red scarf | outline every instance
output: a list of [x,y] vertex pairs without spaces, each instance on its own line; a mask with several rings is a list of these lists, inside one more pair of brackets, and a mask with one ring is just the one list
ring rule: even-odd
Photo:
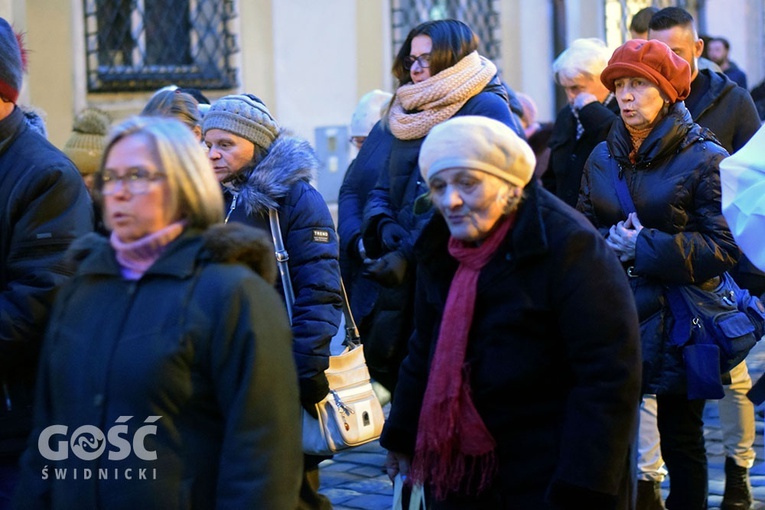
[[469,490],[475,487],[476,475],[481,477],[477,480],[478,493],[489,486],[496,472],[495,441],[473,404],[465,357],[475,306],[478,278],[481,270],[490,260],[514,223],[514,215],[505,220],[477,247],[452,238],[448,243],[449,252],[460,264],[450,285],[421,411],[412,468],[412,479],[419,483],[430,483],[437,499],[444,499],[448,493],[460,490],[465,481]]

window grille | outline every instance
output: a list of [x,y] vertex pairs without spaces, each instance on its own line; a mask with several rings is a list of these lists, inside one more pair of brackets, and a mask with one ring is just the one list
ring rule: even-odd
[[236,39],[229,29],[230,21],[235,17],[234,0],[84,0],[84,8],[88,91],[93,92],[107,92],[153,90],[172,83],[181,87],[204,89],[223,89],[236,87],[236,68],[231,65],[232,56],[237,50]]
[[456,19],[467,23],[480,39],[479,52],[500,67],[501,57],[501,38],[498,0],[391,0],[391,20],[393,53],[394,59],[403,44],[410,30],[424,21],[440,19]]

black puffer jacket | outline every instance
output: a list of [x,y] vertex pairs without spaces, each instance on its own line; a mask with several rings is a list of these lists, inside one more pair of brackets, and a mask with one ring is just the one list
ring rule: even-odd
[[740,254],[721,212],[721,193],[718,164],[727,154],[710,132],[694,123],[682,102],[673,105],[668,115],[658,123],[641,145],[634,166],[628,158],[633,145],[623,122],[615,123],[606,141],[598,145],[585,165],[578,207],[606,237],[611,226],[625,219],[614,186],[613,175],[617,174],[625,178],[639,218],[644,227],[637,239],[635,260],[627,262],[638,276],[630,279],[640,317],[644,367],[643,374],[643,389],[649,393],[679,393],[685,391],[685,372],[680,351],[667,345],[666,337],[669,315],[664,296],[666,284],[701,283],[733,267]]

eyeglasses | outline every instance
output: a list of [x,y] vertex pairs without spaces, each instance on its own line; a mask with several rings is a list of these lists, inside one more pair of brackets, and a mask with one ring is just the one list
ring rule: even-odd
[[99,188],[102,194],[106,196],[113,195],[125,187],[132,194],[138,195],[148,193],[151,183],[167,178],[166,174],[159,172],[151,172],[142,168],[134,168],[129,170],[126,174],[119,176],[113,172],[107,171],[101,173],[99,179]]
[[406,70],[410,70],[416,61],[422,69],[428,68],[430,64],[430,53],[425,53],[416,57],[409,55],[403,59],[403,65]]
[[353,136],[349,138],[349,142],[357,148],[361,148],[361,147],[366,139],[366,137],[360,136]]

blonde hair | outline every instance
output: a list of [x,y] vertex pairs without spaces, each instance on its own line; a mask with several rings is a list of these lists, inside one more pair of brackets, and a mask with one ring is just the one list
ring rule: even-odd
[[[221,190],[204,150],[187,126],[174,118],[135,116],[124,121],[113,128],[107,141],[100,167],[102,173],[110,150],[119,141],[130,136],[141,135],[147,138],[157,156],[160,168],[166,174],[171,200],[167,206],[187,221],[188,226],[204,229],[223,220],[223,200]],[[103,199],[98,191],[97,196],[99,201]]]
[[145,116],[158,116],[173,117],[187,125],[192,130],[196,127],[200,127],[202,118],[199,109],[199,102],[192,96],[179,90],[160,90],[152,96],[145,106],[140,115]]

